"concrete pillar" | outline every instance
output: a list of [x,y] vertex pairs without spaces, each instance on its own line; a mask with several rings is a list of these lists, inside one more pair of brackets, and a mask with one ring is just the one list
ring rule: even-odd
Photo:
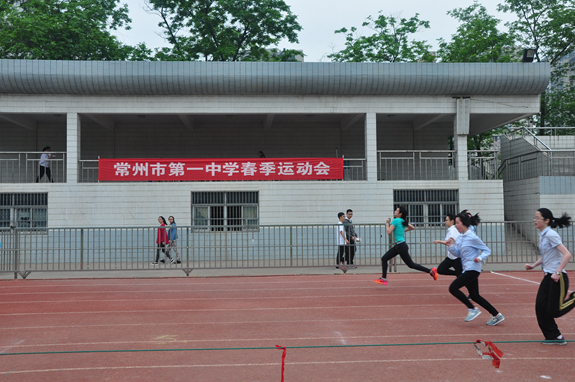
[[378,167],[377,162],[378,158],[377,151],[377,138],[376,113],[366,113],[365,122],[365,153],[367,173],[367,182],[377,182],[377,173]]
[[81,129],[80,116],[76,113],[67,113],[67,146],[66,175],[67,183],[78,183],[80,178],[79,169],[79,160],[81,156]]
[[456,101],[456,114],[454,122],[454,147],[456,151],[456,165],[457,179],[462,180],[469,180],[468,171],[467,135],[469,135],[470,115],[470,98],[458,98]]

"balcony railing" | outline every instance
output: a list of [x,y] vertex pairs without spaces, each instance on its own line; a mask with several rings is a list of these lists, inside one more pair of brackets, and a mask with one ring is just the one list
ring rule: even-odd
[[[452,150],[389,150],[377,152],[378,158],[378,180],[456,180],[456,152]],[[39,173],[39,163],[42,152],[0,152],[0,183],[34,183]],[[497,179],[497,170],[499,166],[499,151],[468,151],[468,165],[469,179],[476,180],[488,180]],[[367,180],[366,158],[344,158],[344,181],[362,181]],[[78,161],[79,183],[98,183],[98,159],[82,160]],[[66,182],[66,152],[51,152],[57,157],[51,160],[51,169],[53,181],[61,183]],[[48,182],[45,175],[41,182]]]
[[575,176],[575,150],[554,150],[552,151],[541,151],[523,155],[507,159],[501,166],[501,171],[504,181],[514,181],[545,176]]
[[495,150],[468,150],[468,175],[470,180],[494,180],[499,179],[498,171],[500,163],[500,152]]
[[[0,183],[32,183],[36,182],[40,171],[39,166],[40,158],[43,152],[0,152]],[[50,169],[53,183],[66,183],[66,152],[50,152],[53,157],[50,161]],[[48,178],[45,174],[39,182],[49,182]]]
[[453,180],[457,179],[456,173],[455,160],[456,152],[451,150],[422,150],[418,151],[408,150],[388,150],[384,151],[378,151],[378,180]]

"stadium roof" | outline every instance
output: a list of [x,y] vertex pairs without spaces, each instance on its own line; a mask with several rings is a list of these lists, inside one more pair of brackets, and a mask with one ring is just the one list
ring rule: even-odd
[[534,95],[543,93],[550,80],[550,63],[302,63],[236,62],[163,62],[14,60],[2,59],[0,63],[0,94],[64,94],[87,95],[325,95],[341,96],[416,95]]

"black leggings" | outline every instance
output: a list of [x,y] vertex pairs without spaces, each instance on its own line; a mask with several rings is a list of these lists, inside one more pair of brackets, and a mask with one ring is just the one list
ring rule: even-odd
[[449,292],[458,299],[470,309],[474,309],[474,306],[460,289],[465,286],[469,292],[469,297],[479,305],[488,311],[492,316],[496,316],[499,312],[485,299],[479,295],[478,278],[481,272],[473,271],[466,271],[460,274],[451,284],[449,287]]
[[459,276],[462,272],[462,263],[460,258],[452,259],[447,256],[437,268],[437,273],[442,275],[446,275]]
[[38,166],[40,167],[39,171],[39,175],[37,178],[36,183],[40,183],[39,182],[44,175],[44,173],[46,174],[49,182],[52,182],[51,173],[51,171],[49,167],[42,166]]
[[428,268],[424,267],[419,264],[414,263],[408,251],[408,245],[404,242],[397,244],[389,250],[383,255],[381,259],[382,265],[382,278],[386,279],[387,275],[388,263],[391,259],[398,255],[399,255],[405,264],[410,268],[418,270],[424,272],[429,273],[432,271]]

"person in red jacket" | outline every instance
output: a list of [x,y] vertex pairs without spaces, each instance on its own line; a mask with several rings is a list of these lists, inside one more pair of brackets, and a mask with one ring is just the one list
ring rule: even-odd
[[[160,253],[160,249],[164,254],[169,259],[172,264],[174,261],[168,253],[167,253],[165,248],[169,241],[167,233],[165,228],[164,228],[167,224],[165,219],[162,215],[158,218],[158,222],[162,225],[157,231],[157,236],[156,240],[157,248],[155,260],[152,265],[158,264]],[[159,262],[165,263],[165,259],[163,259]]]

